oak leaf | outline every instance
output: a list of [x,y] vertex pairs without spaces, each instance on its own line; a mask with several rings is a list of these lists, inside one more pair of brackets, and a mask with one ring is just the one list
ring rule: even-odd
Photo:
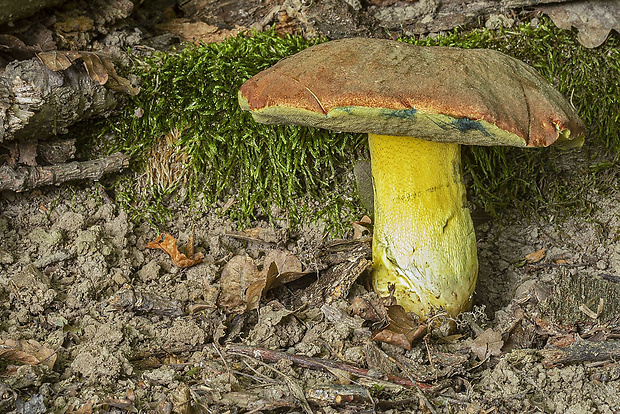
[[15,340],[10,339],[6,340],[0,340],[0,357],[9,360],[29,365],[45,365],[51,370],[52,370],[57,357],[56,352],[46,346],[41,344],[35,340]]
[[161,234],[152,242],[147,243],[146,247],[152,249],[160,249],[169,254],[174,265],[180,268],[184,268],[192,266],[202,262],[204,257],[203,253],[194,253],[194,235],[190,236],[190,240],[182,253],[177,246],[177,239],[166,233],[165,234]]

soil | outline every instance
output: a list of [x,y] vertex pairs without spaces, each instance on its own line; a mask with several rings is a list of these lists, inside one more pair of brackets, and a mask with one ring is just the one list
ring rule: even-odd
[[[159,227],[134,219],[119,207],[105,182],[72,184],[20,193],[4,192],[0,197],[0,412],[34,413],[147,412],[165,413],[290,412],[551,413],[620,413],[620,330],[618,326],[620,299],[620,229],[618,171],[616,166],[605,176],[608,192],[592,188],[585,193],[592,210],[572,217],[522,216],[515,210],[477,227],[480,271],[474,310],[447,326],[432,327],[408,349],[370,339],[380,326],[351,306],[356,298],[378,303],[367,287],[367,238],[353,239],[353,229],[345,238],[356,247],[337,251],[323,223],[308,223],[293,230],[285,221],[255,222],[244,233],[224,216],[225,203],[206,208],[198,199],[194,204],[171,206],[171,220]],[[251,278],[270,273],[269,255],[272,251],[287,252],[298,259],[304,272],[292,271],[299,278],[263,293],[255,309],[245,310]],[[196,253],[204,255],[202,263],[179,269],[162,250],[146,248],[160,232],[171,233],[183,246],[193,239]],[[559,173],[579,184],[579,171],[589,165],[586,156],[577,152]],[[286,352],[275,363],[256,357],[258,347]],[[251,356],[241,356],[230,344],[247,346]],[[304,366],[285,355],[306,356],[311,366]],[[395,378],[419,384],[413,387],[400,385]],[[328,359],[343,364],[335,368],[320,359]],[[570,355],[569,350],[578,345],[585,351]],[[38,354],[40,363],[24,363]],[[368,371],[351,373],[351,366]],[[113,31],[109,36],[124,37]]]

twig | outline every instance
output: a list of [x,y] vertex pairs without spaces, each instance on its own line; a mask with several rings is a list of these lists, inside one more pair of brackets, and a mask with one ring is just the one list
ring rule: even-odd
[[[301,406],[306,414],[314,414],[307,400],[304,392],[302,388],[290,377],[277,369],[266,364],[263,361],[259,360],[258,361],[261,365],[270,370],[283,377],[289,389],[295,398],[299,401]],[[247,357],[254,358],[250,355],[241,354]]]
[[[422,400],[429,411],[433,414],[438,414],[434,406],[428,399],[424,394],[416,382],[416,387],[415,387],[418,397]],[[413,380],[412,374],[408,371],[406,367],[393,357],[388,354],[388,359],[394,363],[405,373],[406,373],[409,379]]]
[[595,362],[616,359],[620,358],[620,341],[616,340],[600,341],[595,342],[587,340],[580,340],[565,347],[545,349],[538,352],[544,357],[542,363],[545,368],[575,363],[590,362]]
[[231,383],[231,379],[232,375],[231,374],[231,370],[226,360],[222,354],[219,344],[215,343],[213,343],[213,347],[217,352],[224,364],[227,370],[228,374],[228,382]]
[[414,388],[418,387],[423,390],[428,391],[432,389],[432,385],[407,379],[388,374],[381,378],[377,378],[370,373],[369,370],[357,367],[349,364],[321,358],[315,358],[287,353],[258,347],[250,347],[238,344],[228,344],[225,349],[227,353],[247,356],[265,362],[270,362],[274,363],[284,359],[290,361],[295,364],[307,368],[332,373],[332,369],[338,370],[351,373],[357,376],[376,380],[381,379],[396,384],[407,387]]
[[103,174],[121,171],[129,165],[129,156],[120,153],[116,153],[107,157],[90,161],[78,162],[76,161],[62,164],[47,166],[38,166],[34,167],[24,166],[14,169],[6,165],[0,167],[0,190],[12,190],[18,192],[26,191],[38,187],[48,185],[58,185],[68,181],[86,179],[99,180]]

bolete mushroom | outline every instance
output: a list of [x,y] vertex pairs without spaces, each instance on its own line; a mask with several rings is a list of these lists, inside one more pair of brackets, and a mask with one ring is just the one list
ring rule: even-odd
[[475,233],[467,205],[461,169],[460,145],[506,145],[522,147],[548,146],[556,142],[567,147],[579,147],[583,144],[584,125],[568,101],[531,67],[500,52],[483,49],[468,50],[444,47],[423,47],[387,40],[352,38],[319,44],[281,61],[244,82],[238,94],[241,108],[249,111],[257,122],[268,124],[290,124],[317,127],[340,131],[368,133],[374,187],[373,286],[379,294],[387,294],[393,284],[398,303],[423,319],[440,308],[453,316],[470,308],[478,271]]

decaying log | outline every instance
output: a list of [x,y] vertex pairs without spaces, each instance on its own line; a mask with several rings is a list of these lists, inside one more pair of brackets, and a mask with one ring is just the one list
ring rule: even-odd
[[0,0],[0,24],[2,24],[20,19],[21,18],[27,17],[32,15],[41,9],[48,7],[57,6],[67,0],[30,0],[26,1],[6,0]]
[[120,171],[129,165],[129,156],[120,153],[116,153],[107,157],[90,161],[78,162],[73,162],[49,166],[24,166],[14,169],[8,166],[0,166],[0,190],[11,190],[19,192],[28,190],[45,185],[58,185],[68,181],[84,179],[99,180],[103,174]]
[[585,340],[581,340],[564,347],[550,348],[539,351],[543,358],[542,364],[546,368],[570,364],[588,362],[596,362],[610,360],[617,360],[620,356],[620,340],[591,341]]
[[54,72],[45,67],[37,57],[27,60],[13,62],[7,65],[0,79],[0,143],[14,140],[35,139],[40,141],[59,134],[67,133],[67,127],[78,121],[97,116],[106,116],[115,108],[116,102],[113,92],[91,79],[83,65],[74,65],[63,71]]
[[[502,14],[510,16],[524,8],[532,8],[545,4],[565,3],[570,0],[482,0],[474,1],[452,0],[334,0],[309,1],[295,0],[257,2],[253,0],[188,0],[179,5],[186,17],[220,27],[233,28],[239,26],[261,30],[268,26],[278,28],[279,22],[283,14],[296,21],[300,31],[310,37],[325,36],[331,39],[356,36],[387,37],[402,34],[423,34],[448,30],[461,26],[485,24],[489,16]],[[227,13],[235,9],[238,13]],[[506,22],[499,18],[500,23]]]

